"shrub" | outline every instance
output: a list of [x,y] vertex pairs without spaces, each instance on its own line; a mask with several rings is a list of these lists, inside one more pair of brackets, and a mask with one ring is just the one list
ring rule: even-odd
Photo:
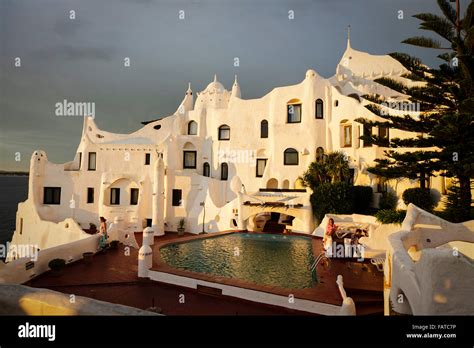
[[403,221],[406,215],[406,210],[401,210],[383,209],[385,210],[380,210],[375,214],[376,220],[383,224],[390,224],[392,223],[397,224],[401,224]]
[[392,192],[384,191],[381,196],[379,200],[379,209],[384,210],[395,210],[397,206],[398,201],[398,197],[393,193]]
[[409,188],[404,191],[402,196],[403,202],[407,205],[411,203],[427,211],[432,211],[435,206],[434,198],[431,196],[430,189],[416,188]]
[[52,260],[48,263],[49,268],[54,271],[58,271],[64,268],[66,264],[66,260],[57,258]]
[[353,212],[360,214],[368,214],[372,201],[373,193],[372,187],[368,186],[353,186]]
[[331,213],[336,214],[349,214],[353,212],[354,191],[352,186],[344,182],[339,182],[337,183],[323,183],[316,187],[311,197],[311,202],[316,219],[321,222],[325,214]]

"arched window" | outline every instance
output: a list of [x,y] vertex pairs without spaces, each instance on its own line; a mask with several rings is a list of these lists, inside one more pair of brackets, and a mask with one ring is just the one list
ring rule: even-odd
[[205,162],[203,165],[203,176],[210,177],[210,166],[208,162]]
[[193,121],[190,121],[188,124],[188,135],[197,135],[198,127],[198,126],[197,122]]
[[317,99],[316,101],[315,108],[315,115],[316,119],[323,119],[323,101],[321,99]]
[[268,138],[268,121],[266,120],[262,120],[261,123],[261,138]]
[[287,102],[287,123],[300,123],[301,121],[302,109],[302,105],[300,100],[298,99],[293,99]]
[[228,167],[227,163],[222,163],[221,166],[221,180],[227,180],[228,178]]
[[289,148],[284,151],[284,165],[298,165],[298,151],[293,148]]
[[320,163],[323,162],[324,158],[324,149],[322,147],[318,147],[316,150],[316,162]]
[[230,140],[230,127],[227,125],[221,125],[218,130],[218,139],[221,140]]

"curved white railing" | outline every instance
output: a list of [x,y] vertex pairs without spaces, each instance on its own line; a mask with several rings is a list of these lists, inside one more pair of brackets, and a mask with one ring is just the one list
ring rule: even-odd
[[338,286],[339,290],[340,293],[343,300],[339,315],[356,315],[356,311],[355,304],[352,298],[347,296],[346,292],[343,286],[343,279],[342,275],[338,275],[337,278],[336,282]]

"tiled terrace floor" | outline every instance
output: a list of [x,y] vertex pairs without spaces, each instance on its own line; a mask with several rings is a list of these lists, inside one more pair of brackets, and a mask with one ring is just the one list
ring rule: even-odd
[[[283,308],[241,300],[225,296],[217,296],[201,293],[195,290],[137,278],[138,250],[131,248],[127,257],[121,244],[118,250],[109,250],[95,255],[91,264],[79,261],[67,266],[65,274],[58,278],[46,273],[30,281],[27,285],[54,290],[144,309],[151,307],[152,303],[161,308],[166,315],[277,315],[308,314]],[[380,314],[382,310],[382,273],[369,263],[355,263],[344,260],[331,260],[329,268],[319,264],[317,271],[320,282],[312,288],[291,290],[250,284],[236,279],[232,280],[173,269],[160,261],[159,248],[166,243],[189,240],[204,237],[191,235],[179,236],[173,233],[168,233],[163,237],[155,237],[153,269],[215,282],[269,292],[286,296],[292,292],[296,299],[301,298],[339,305],[342,301],[335,282],[338,274],[343,275],[346,291],[355,301],[358,314]],[[313,238],[313,253],[316,257],[322,250],[321,238]],[[141,246],[141,233],[135,233],[137,241]],[[185,302],[180,304],[180,297],[183,293]]]

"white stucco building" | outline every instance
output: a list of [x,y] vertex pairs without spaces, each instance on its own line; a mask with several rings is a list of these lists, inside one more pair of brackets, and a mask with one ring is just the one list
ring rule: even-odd
[[[389,138],[406,136],[386,129],[366,129],[354,120],[360,117],[378,118],[363,106],[370,102],[359,96],[374,93],[382,95],[394,102],[407,101],[406,97],[375,82],[378,77],[390,77],[408,84],[417,83],[402,77],[407,71],[400,63],[389,56],[375,56],[352,49],[348,39],[347,48],[336,69],[336,74],[327,80],[310,68],[299,84],[275,88],[259,99],[243,99],[237,78],[229,90],[215,78],[196,96],[189,85],[181,103],[174,114],[145,124],[142,128],[130,134],[114,134],[98,128],[92,117],[85,117],[82,134],[75,158],[70,162],[61,165],[50,162],[45,151],[35,151],[31,158],[28,200],[19,204],[13,243],[36,243],[42,249],[85,237],[83,230],[91,223],[98,224],[99,215],[120,224],[127,231],[138,231],[150,225],[157,236],[165,231],[176,231],[180,220],[185,217],[186,231],[193,233],[238,229],[261,230],[270,212],[283,224],[295,232],[311,233],[315,227],[309,199],[310,192],[302,187],[298,178],[318,156],[326,152],[341,150],[348,156],[355,184],[372,186],[376,196],[388,186],[366,171],[375,158],[383,157],[384,147],[365,145],[358,137],[365,132],[376,132]],[[389,188],[400,194],[408,187],[416,184],[407,179],[388,183]],[[445,187],[444,179],[440,177],[430,184],[434,193],[442,194]],[[60,235],[52,235],[53,224],[67,230]]]

